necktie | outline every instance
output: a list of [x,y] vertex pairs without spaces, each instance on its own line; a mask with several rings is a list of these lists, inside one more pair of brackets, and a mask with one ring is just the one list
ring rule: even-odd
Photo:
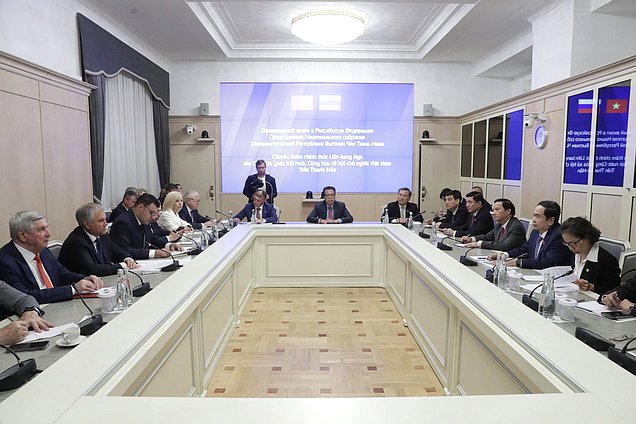
[[400,206],[400,218],[406,218],[406,211],[404,206]]
[[499,228],[501,229],[500,230],[498,236],[497,241],[500,242],[505,238],[506,230],[503,226]]
[[535,254],[535,258],[537,258],[539,257],[539,253],[542,247],[543,241],[543,236],[539,236],[537,244],[537,246]]
[[190,211],[190,213],[191,223],[195,223],[194,214],[195,211],[194,210]]
[[95,240],[95,245],[97,256],[99,263],[105,263],[105,259],[103,253],[103,249],[101,245],[101,241],[99,237]]
[[331,220],[335,219],[334,218],[333,207],[328,207],[328,211],[327,218]]
[[473,215],[473,218],[471,228],[474,228],[477,222],[477,218],[476,215]]
[[256,217],[257,219],[261,219],[262,215],[261,217],[261,208],[259,207],[257,208]]
[[50,280],[44,268],[39,254],[35,254],[35,262],[36,260],[38,270],[43,283],[45,284],[46,288],[53,288],[53,285]]

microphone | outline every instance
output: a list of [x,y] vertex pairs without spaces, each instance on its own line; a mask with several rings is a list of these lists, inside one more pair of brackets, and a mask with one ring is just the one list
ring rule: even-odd
[[133,290],[133,297],[141,297],[148,293],[152,288],[149,282],[144,282],[141,276],[133,271],[129,269],[128,272],[136,276],[140,280],[141,284],[140,286],[134,289]]
[[98,330],[105,324],[103,318],[101,314],[94,314],[90,307],[86,303],[80,291],[76,289],[77,294],[79,298],[89,312],[90,318],[83,321],[82,323],[78,324],[80,328],[80,334],[86,336],[94,334]]
[[554,280],[556,280],[563,277],[573,274],[574,270],[571,270],[559,276],[554,278]]
[[467,266],[476,266],[477,262],[467,257],[467,253],[472,250],[474,249],[474,247],[470,247],[472,248],[467,249],[465,253],[459,257],[459,262],[464,265]]
[[216,213],[224,217],[229,218],[229,215],[225,214],[224,213],[217,210],[215,210]]
[[449,239],[449,238],[452,239],[452,236],[445,236],[442,240],[438,241],[436,247],[441,250],[449,251],[452,250],[452,247],[448,245],[444,244],[444,240]]
[[540,284],[532,290],[529,295],[525,294],[522,297],[522,303],[528,307],[536,312],[538,312],[538,308],[539,306],[538,302],[534,299],[532,297],[535,291],[544,285]]
[[39,373],[42,371],[37,369],[36,360],[32,358],[22,361],[16,353],[6,345],[0,345],[3,348],[13,355],[17,359],[17,364],[8,368],[0,374],[0,391],[4,391],[16,389],[20,387],[35,376],[35,374]]
[[636,336],[627,342],[624,347],[620,350],[613,346],[608,347],[608,358],[622,367],[636,376],[636,357],[630,354],[627,354],[627,349],[629,344],[636,340]]
[[197,255],[202,252],[201,246],[192,238],[184,234],[182,236],[189,240],[190,240],[195,244],[196,248],[194,249],[189,250],[187,254],[192,256]]
[[164,252],[168,253],[171,258],[173,261],[173,263],[164,267],[160,269],[163,272],[170,272],[175,271],[180,267],[179,263],[174,257],[170,251],[166,249],[158,247],[148,242],[146,242],[147,245],[155,249],[164,251]]
[[[615,347],[615,344],[596,333],[586,328],[580,327],[576,327],[575,332],[575,337],[581,341],[595,350],[600,351],[608,351],[610,347]],[[609,357],[609,351],[608,354]]]
[[268,183],[271,189],[271,195],[269,201],[269,203],[273,204],[274,203],[274,199],[273,196],[274,192],[273,185],[269,182],[266,180],[265,179],[266,195],[267,193],[267,185]]

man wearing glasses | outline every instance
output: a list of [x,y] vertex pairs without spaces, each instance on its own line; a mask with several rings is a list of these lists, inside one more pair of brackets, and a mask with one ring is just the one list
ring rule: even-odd
[[323,201],[316,204],[306,220],[309,223],[330,224],[353,223],[353,217],[348,211],[344,202],[336,201],[336,189],[332,186],[326,186],[322,192]]
[[168,251],[180,251],[184,249],[177,243],[171,243],[181,237],[179,233],[173,233],[166,237],[162,237],[154,233],[151,229],[150,224],[154,218],[158,216],[160,212],[160,203],[156,197],[147,193],[143,193],[137,200],[134,206],[115,220],[110,231],[111,239],[118,245],[128,252],[133,259],[163,258],[170,256]]
[[510,250],[507,253],[509,258],[507,262],[507,266],[514,266],[533,269],[543,269],[555,266],[567,266],[571,264],[572,254],[566,245],[564,245],[561,233],[561,226],[558,221],[560,216],[560,206],[554,201],[545,200],[538,203],[533,212],[532,224],[533,230],[528,241],[520,247]]

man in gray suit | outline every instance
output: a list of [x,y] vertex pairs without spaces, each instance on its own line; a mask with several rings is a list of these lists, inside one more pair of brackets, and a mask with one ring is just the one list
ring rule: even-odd
[[0,329],[0,345],[10,345],[18,342],[22,340],[27,336],[29,327],[38,332],[49,329],[53,325],[40,317],[44,313],[39,309],[39,305],[34,298],[17,290],[0,280],[0,319],[3,319],[13,314],[20,316],[19,320],[11,322],[10,324]]
[[526,232],[521,222],[515,216],[515,205],[509,200],[504,198],[500,198],[493,201],[492,211],[496,224],[492,230],[485,234],[473,236],[466,236],[462,237],[462,243],[466,243],[466,247],[476,247],[493,250],[506,251],[523,245],[526,241]]

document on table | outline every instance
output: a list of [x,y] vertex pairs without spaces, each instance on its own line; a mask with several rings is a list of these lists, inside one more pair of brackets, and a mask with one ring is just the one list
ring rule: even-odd
[[596,301],[586,301],[584,302],[579,302],[576,307],[585,311],[594,313],[599,314],[602,312],[618,311],[619,309],[607,306]]
[[484,255],[477,255],[473,256],[469,256],[469,258],[475,261],[483,263],[490,263],[492,262],[488,260],[488,256]]
[[49,338],[60,335],[64,329],[70,327],[78,325],[74,323],[69,323],[67,324],[61,325],[53,327],[48,330],[38,333],[34,331],[29,331],[28,335],[20,343],[30,342],[32,341]]
[[[137,263],[141,266],[133,271],[143,274],[148,274],[160,272],[161,268],[172,264],[173,262],[172,258],[162,258],[158,259],[149,259],[137,260]],[[192,258],[191,256],[184,256],[178,259],[179,264],[182,266],[190,262]]]

